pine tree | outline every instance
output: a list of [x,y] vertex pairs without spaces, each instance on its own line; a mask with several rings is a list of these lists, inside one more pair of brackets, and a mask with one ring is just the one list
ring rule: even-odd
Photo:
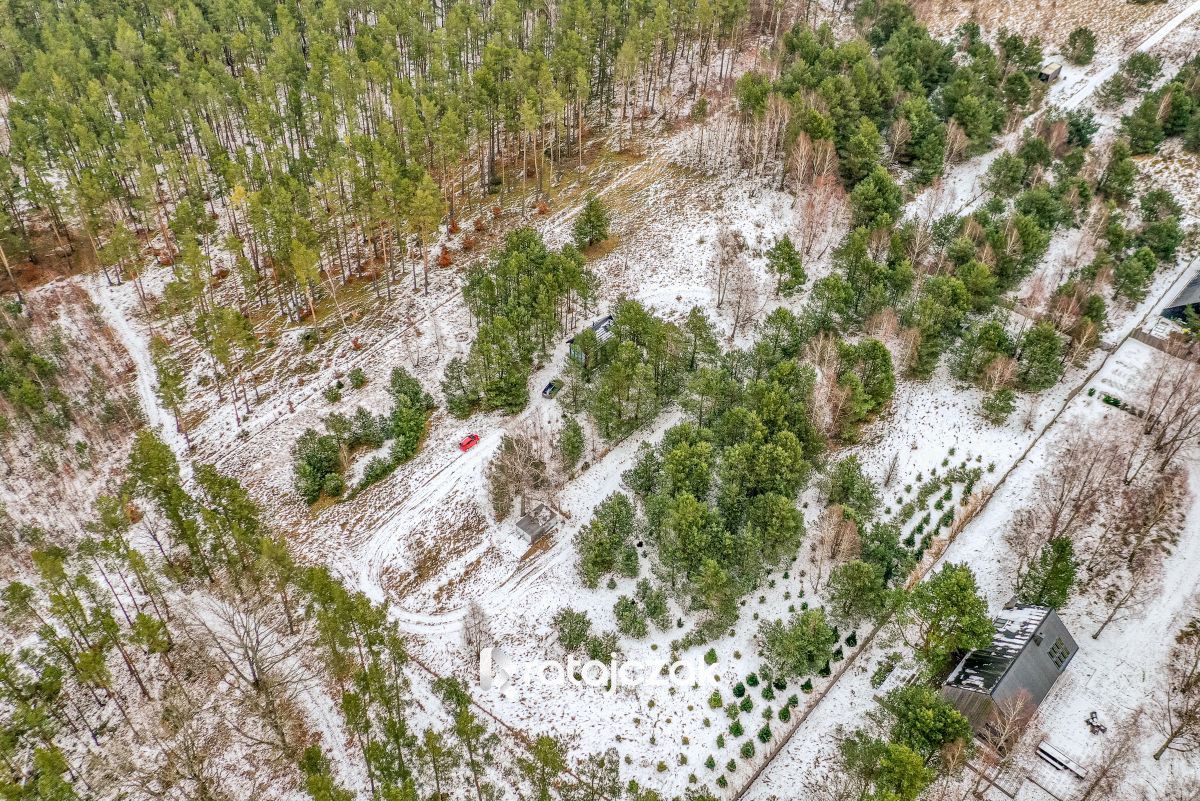
[[590,193],[587,198],[584,207],[573,226],[573,236],[576,247],[583,250],[606,239],[609,234],[610,214],[607,208],[597,195]]
[[767,252],[767,259],[769,268],[777,277],[776,294],[788,297],[794,295],[807,279],[802,263],[801,257],[789,236],[785,233]]
[[1071,540],[1061,537],[1052,539],[1044,546],[1034,561],[1016,583],[1015,591],[1018,599],[1023,603],[1059,609],[1066,604],[1076,583],[1077,565]]

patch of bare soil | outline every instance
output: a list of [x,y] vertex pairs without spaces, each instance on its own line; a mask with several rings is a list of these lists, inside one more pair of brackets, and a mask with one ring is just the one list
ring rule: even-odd
[[[413,546],[412,569],[398,570],[390,565],[381,572],[381,583],[393,597],[404,598],[418,592],[430,581],[441,578],[446,569],[479,545],[481,537],[488,527],[488,523],[478,505],[469,499],[461,499],[443,512],[440,520],[412,532]],[[471,568],[469,563],[458,575],[446,581],[438,589],[439,595],[448,591],[453,595],[454,587],[465,580]]]

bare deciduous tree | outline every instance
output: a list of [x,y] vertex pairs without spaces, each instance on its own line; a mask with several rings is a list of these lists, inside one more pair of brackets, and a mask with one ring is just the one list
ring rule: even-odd
[[556,462],[553,438],[541,420],[523,422],[503,437],[501,446],[487,468],[488,487],[494,515],[498,521],[506,518],[516,507],[517,514],[523,514],[527,500],[535,499],[553,505],[564,477],[550,468]]
[[1088,778],[1073,801],[1088,801],[1113,798],[1117,798],[1117,792],[1122,786],[1131,763],[1129,754],[1140,734],[1141,709],[1139,709],[1115,730],[1109,732],[1107,742],[1097,759],[1089,764]]
[[[1158,761],[1167,751],[1188,752],[1200,749],[1200,616],[1193,616],[1177,634],[1166,667],[1162,686],[1155,698],[1156,724],[1165,739],[1153,756]],[[1193,610],[1198,605],[1193,599]]]
[[492,645],[494,641],[487,615],[477,600],[471,600],[468,605],[463,627],[463,634],[464,642],[469,651],[475,654]]
[[1030,724],[1037,710],[1030,693],[1026,690],[1022,690],[1015,695],[1002,700],[994,706],[979,739],[980,748],[978,753],[976,778],[971,791],[981,797],[996,784],[1001,773],[1021,755],[1024,744],[1033,739]]
[[1186,446],[1200,441],[1200,366],[1169,356],[1164,356],[1150,370],[1149,391],[1145,400],[1142,431],[1145,439],[1138,443],[1128,460],[1125,473],[1126,484],[1134,482],[1148,464],[1155,463],[1160,471],[1171,465],[1180,451]]
[[805,349],[805,358],[817,371],[817,381],[814,388],[810,412],[812,421],[827,439],[832,439],[837,432],[849,394],[848,390],[838,382],[838,369],[840,364],[839,341],[835,335],[824,332],[810,340]]
[[743,331],[752,324],[763,307],[760,298],[760,289],[756,274],[747,260],[740,257],[734,260],[728,295],[728,309],[732,325],[730,339],[736,339],[739,331]]
[[1118,452],[1109,441],[1093,435],[1083,435],[1078,431],[1072,431],[1050,448],[1054,458],[1049,469],[1035,483],[1033,504],[1017,513],[1006,539],[1018,557],[1018,573],[1023,572],[1030,562],[1050,540],[1060,536],[1075,541],[1085,527],[1094,521],[1106,492],[1112,486]]
[[[296,743],[292,736],[297,699],[312,685],[312,673],[303,658],[306,646],[304,637],[288,635],[283,612],[268,600],[239,603],[216,601],[192,614],[187,627],[190,637],[206,648],[215,661],[226,671],[226,678],[238,697],[237,710],[228,710],[228,724],[253,745],[270,747],[282,756],[291,756]],[[261,730],[255,723],[262,723],[266,731]]]
[[746,248],[746,241],[740,232],[726,225],[721,227],[717,234],[716,248],[710,263],[709,272],[715,294],[717,309],[722,307],[734,282],[734,278],[738,271],[739,263],[744,262],[743,254]]
[[1164,473],[1159,480],[1145,481],[1126,487],[1107,504],[1104,513],[1106,522],[1095,537],[1083,566],[1090,581],[1101,581],[1144,556],[1159,558],[1168,554],[1178,541],[1182,505],[1187,493],[1187,473],[1177,467]]
[[861,551],[861,542],[857,525],[852,519],[846,516],[841,506],[835,505],[826,508],[821,517],[812,538],[813,567],[810,575],[810,582],[814,592],[819,588],[823,579],[838,564],[858,556]]
[[1137,555],[1120,568],[1094,586],[1101,604],[1108,611],[1101,624],[1092,635],[1092,639],[1097,639],[1111,623],[1130,617],[1142,608],[1159,593],[1161,578],[1161,559],[1152,553],[1144,552]]

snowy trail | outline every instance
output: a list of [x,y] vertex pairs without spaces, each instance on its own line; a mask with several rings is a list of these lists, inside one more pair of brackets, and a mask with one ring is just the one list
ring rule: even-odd
[[[149,352],[149,339],[135,330],[125,312],[115,303],[114,296],[118,288],[100,284],[102,279],[98,276],[90,278],[85,276],[79,280],[84,289],[96,304],[106,322],[113,330],[135,364],[135,380],[142,409],[146,416],[149,427],[155,430],[167,445],[171,448],[180,464],[181,475],[185,481],[190,480],[192,473],[190,449],[181,433],[177,430],[174,415],[162,405],[155,390],[156,374]],[[126,289],[131,285],[127,283],[119,288]]]

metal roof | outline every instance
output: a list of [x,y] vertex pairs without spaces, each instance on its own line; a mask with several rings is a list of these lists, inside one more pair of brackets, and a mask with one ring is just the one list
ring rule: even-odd
[[1044,607],[1019,605],[1003,611],[993,619],[997,630],[991,645],[971,652],[960,662],[944,684],[978,692],[990,694],[997,686],[1034,636],[1050,612],[1050,608]]
[[[610,314],[592,323],[589,328],[597,333],[597,343],[603,343],[612,337],[612,328],[614,321],[614,316]],[[572,336],[567,342],[568,345],[573,344],[576,337]]]
[[1194,305],[1200,305],[1200,272],[1198,272],[1177,296],[1167,306],[1163,311],[1166,312],[1178,309],[1182,312],[1183,307]]
[[553,510],[543,504],[538,504],[534,509],[516,521],[516,526],[532,539],[542,535],[557,524],[557,516]]

